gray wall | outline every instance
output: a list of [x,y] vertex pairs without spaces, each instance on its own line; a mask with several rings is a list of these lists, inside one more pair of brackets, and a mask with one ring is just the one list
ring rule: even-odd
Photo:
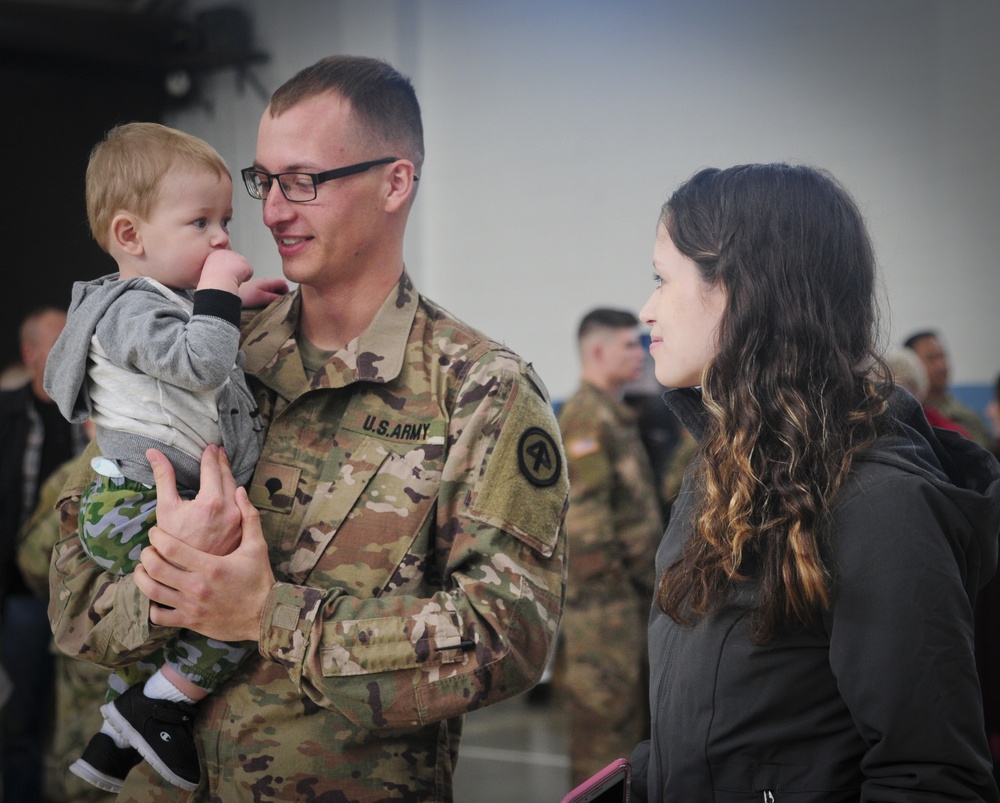
[[[555,399],[565,397],[577,383],[573,333],[580,315],[598,304],[638,309],[652,288],[651,257],[657,211],[673,187],[701,166],[790,159],[828,168],[852,191],[869,219],[883,272],[887,337],[896,342],[915,328],[937,327],[945,334],[957,383],[988,383],[1000,372],[1000,268],[1000,159],[997,136],[1000,125],[1000,5],[994,0],[688,0],[577,2],[457,0],[281,0],[242,0],[254,18],[257,43],[272,59],[251,72],[267,94],[295,71],[334,51],[384,57],[413,79],[423,106],[428,157],[407,241],[407,265],[422,291],[535,363]],[[252,162],[263,99],[250,82],[229,70],[209,77],[206,106],[175,114],[169,122],[215,143],[235,170]],[[259,221],[259,207],[238,191],[235,244],[251,258],[261,275],[281,274],[275,248]]]

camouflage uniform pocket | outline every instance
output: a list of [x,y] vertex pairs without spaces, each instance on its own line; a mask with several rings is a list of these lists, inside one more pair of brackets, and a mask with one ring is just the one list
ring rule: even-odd
[[335,585],[358,597],[380,596],[388,586],[396,587],[407,584],[408,576],[403,564],[437,497],[440,473],[426,470],[415,453],[397,454],[377,439],[366,438],[349,451],[350,459],[341,467],[338,479],[331,483],[319,483],[304,515],[298,536],[286,562],[280,567],[293,582],[320,587]]

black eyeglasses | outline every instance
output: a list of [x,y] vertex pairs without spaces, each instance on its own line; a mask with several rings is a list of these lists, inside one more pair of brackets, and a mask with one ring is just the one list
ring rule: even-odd
[[[245,168],[241,172],[247,190],[250,196],[259,200],[266,200],[274,180],[276,180],[285,198],[291,202],[306,202],[314,200],[317,196],[317,188],[320,183],[364,172],[374,167],[399,161],[399,157],[384,157],[318,173],[290,172],[271,174],[255,168]],[[414,180],[418,180],[419,176],[414,176]]]

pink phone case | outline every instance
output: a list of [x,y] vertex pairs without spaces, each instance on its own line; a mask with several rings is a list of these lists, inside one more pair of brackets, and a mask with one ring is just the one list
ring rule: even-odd
[[631,769],[629,761],[625,759],[617,759],[599,772],[575,788],[562,798],[561,803],[628,803],[630,796],[630,781]]

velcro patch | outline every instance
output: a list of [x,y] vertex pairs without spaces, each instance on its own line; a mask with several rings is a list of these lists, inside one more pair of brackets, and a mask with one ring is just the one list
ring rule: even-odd
[[473,518],[510,533],[545,556],[551,556],[557,544],[569,488],[561,446],[546,429],[535,424],[550,421],[555,430],[555,422],[548,404],[537,395],[529,392],[520,394],[501,432],[485,472],[477,484],[469,510]]
[[301,470],[298,468],[265,461],[259,462],[248,493],[250,501],[256,508],[281,513],[289,513],[292,508]]
[[555,483],[559,478],[562,466],[561,454],[552,437],[541,427],[528,427],[520,437],[518,444],[518,462],[522,475],[532,484],[539,487],[546,487]]
[[300,609],[286,603],[280,603],[275,609],[272,618],[272,624],[277,627],[287,630],[295,630],[298,624],[300,613]]

